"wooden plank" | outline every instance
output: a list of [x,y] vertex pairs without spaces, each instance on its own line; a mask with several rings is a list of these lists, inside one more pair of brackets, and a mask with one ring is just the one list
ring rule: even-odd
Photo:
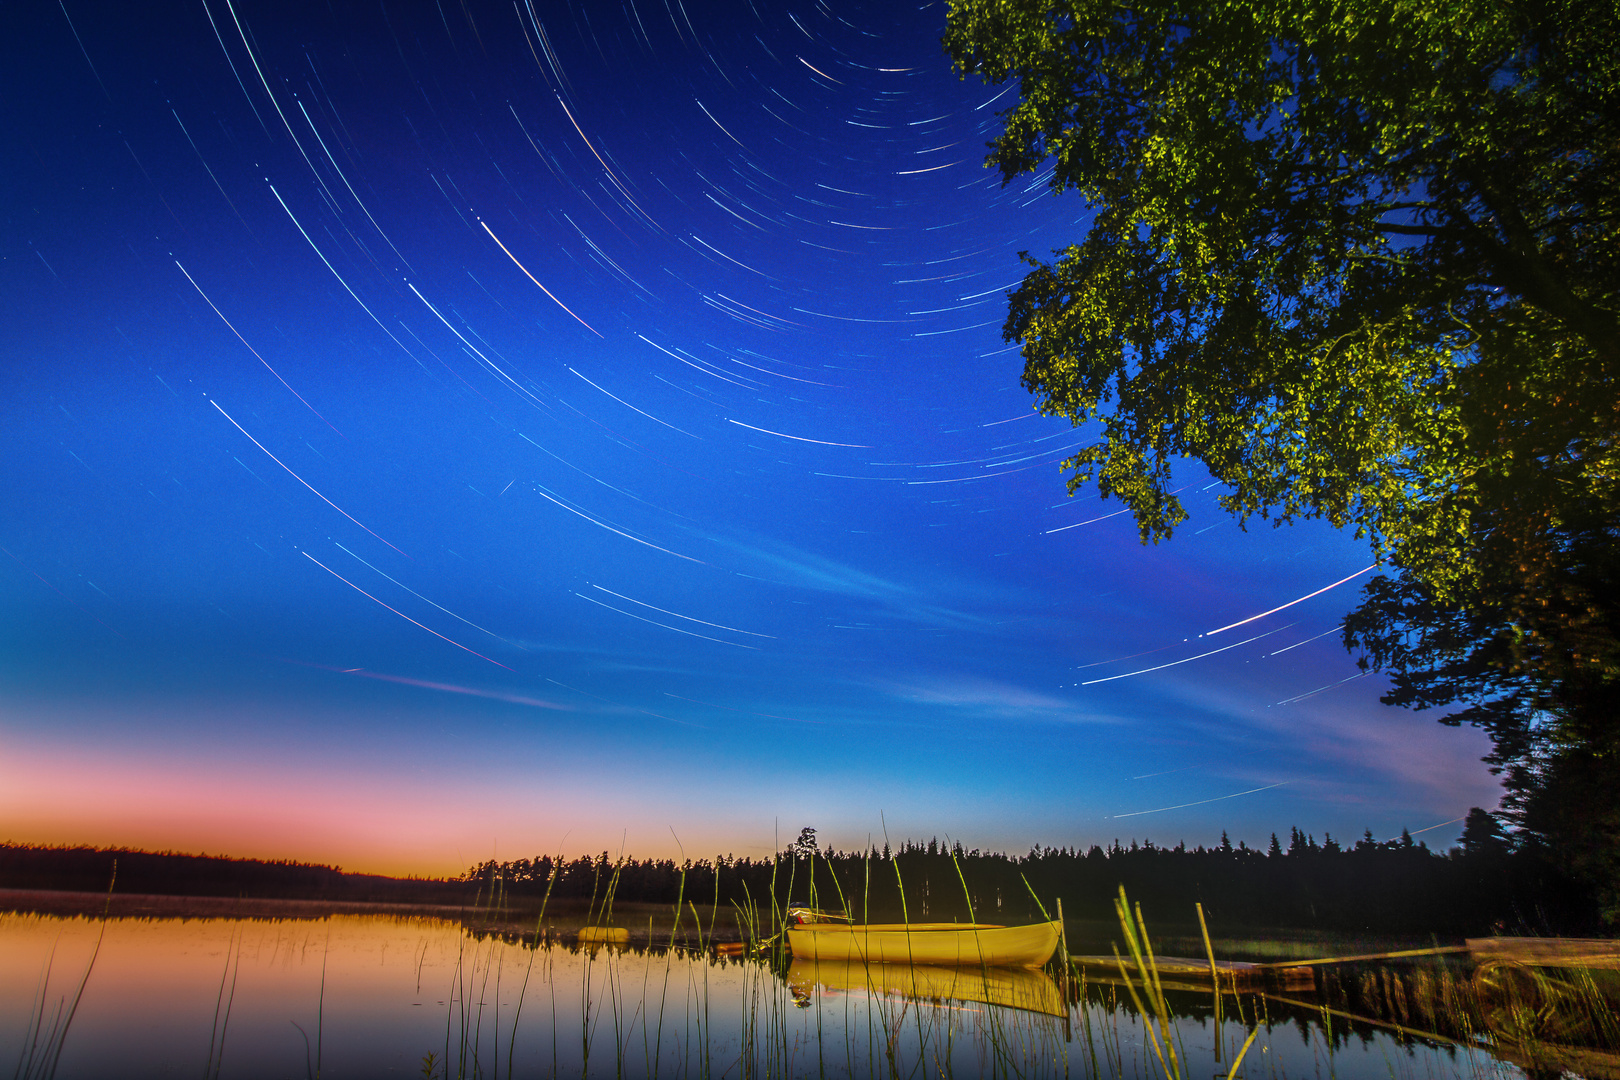
[[[1292,988],[1309,988],[1314,985],[1314,976],[1309,968],[1288,964],[1269,965],[1237,961],[1215,961],[1222,989],[1258,989],[1268,985],[1280,985]],[[1212,976],[1208,960],[1161,956],[1154,959],[1154,966],[1161,977],[1184,981],[1207,980]],[[1114,956],[1086,955],[1070,957],[1071,963],[1079,967],[1100,969],[1104,974],[1119,974],[1121,961]],[[1126,958],[1123,962],[1126,973],[1140,976],[1133,960]]]
[[1394,951],[1337,957],[1264,963],[1256,966],[1271,969],[1282,969],[1332,964],[1404,958],[1420,956],[1465,953],[1471,951],[1469,945]]
[[[1178,957],[1159,956],[1154,958],[1154,965],[1161,974],[1185,974],[1210,975],[1209,961]],[[1088,967],[1105,967],[1118,971],[1120,959],[1110,955],[1071,955],[1070,959],[1073,964]],[[1227,961],[1218,961],[1216,966],[1223,974],[1232,973],[1247,974],[1260,969],[1261,965],[1247,962]],[[1130,957],[1124,957],[1123,962],[1126,971],[1135,971],[1136,964]]]
[[1608,968],[1620,968],[1620,940],[1543,937],[1495,937],[1489,938],[1467,939],[1467,948],[1476,959],[1514,961],[1539,965]]
[[[1293,969],[1342,963],[1361,962],[1424,956],[1467,953],[1471,951],[1470,945],[1463,945],[1321,958],[1266,962],[1216,961],[1216,967],[1223,973],[1279,972]],[[1162,973],[1174,972],[1178,974],[1210,973],[1209,961],[1174,957],[1158,957],[1156,963]],[[1088,965],[1115,965],[1115,959],[1110,956],[1073,957],[1076,963],[1084,962]],[[1126,959],[1127,970],[1133,967],[1132,961]]]

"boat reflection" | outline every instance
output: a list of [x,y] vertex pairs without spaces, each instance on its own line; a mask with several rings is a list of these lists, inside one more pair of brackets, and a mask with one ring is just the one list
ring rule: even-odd
[[1046,973],[1038,969],[957,967],[884,963],[863,964],[851,961],[795,959],[788,968],[787,983],[797,1003],[808,1006],[816,993],[830,994],[861,993],[873,996],[897,996],[911,1000],[973,1002],[1063,1017],[1067,1011],[1059,987]]

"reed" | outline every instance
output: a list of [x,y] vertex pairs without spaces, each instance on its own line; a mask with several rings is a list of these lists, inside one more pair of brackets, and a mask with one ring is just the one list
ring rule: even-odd
[[104,940],[117,874],[117,860],[114,858],[105,901],[93,949],[70,1003],[65,996],[58,1002],[47,1027],[46,1016],[49,1009],[50,979],[56,953],[53,949],[31,1007],[29,1021],[14,1077],[18,1080],[54,1080],[69,1031],[77,1014]]
[[[536,918],[535,929],[535,948],[531,950],[515,1009],[509,1037],[508,1050],[508,1080],[511,1080],[516,1044],[517,1031],[539,945],[545,934],[544,919],[561,861],[560,852],[559,857],[553,864]],[[432,1062],[424,1060],[424,1072],[431,1077]]]
[[[484,1058],[484,1013],[492,976],[495,984],[488,1077],[499,1077],[502,1024],[500,1013],[501,983],[505,973],[499,935],[492,935],[486,944],[469,934],[461,937],[446,1012],[443,1052],[429,1050],[421,1060],[421,1072],[425,1080],[472,1080],[486,1076]],[[535,964],[549,936],[545,920],[560,859],[554,865],[538,910],[514,1010],[506,1031],[508,1080],[513,1076],[518,1031]],[[497,925],[508,901],[504,875],[497,875],[476,893],[470,920],[473,925]],[[611,910],[612,887],[617,878],[610,877],[603,910]],[[587,919],[597,917],[596,892],[593,888]],[[320,1023],[317,1027],[317,1064],[312,1076],[319,1077]],[[319,1008],[324,1011],[325,967],[324,958]],[[469,996],[476,992],[476,1004],[469,1003]],[[555,1032],[555,1002],[553,994],[553,1028]]]
[[1142,981],[1148,1004],[1144,1005],[1116,944],[1114,952],[1122,978],[1141,1016],[1146,1037],[1169,1080],[1184,1080],[1182,1061],[1184,1053],[1177,1055],[1176,1041],[1172,1036],[1173,1016],[1166,998],[1148,937],[1145,921],[1139,905],[1132,911],[1123,884],[1114,905],[1125,941]]
[[[225,1039],[235,995],[236,983],[240,973],[240,936],[234,929],[226,953],[226,959],[216,1000],[214,1017],[211,1025],[208,1055],[204,1073],[204,1080],[218,1080],[223,1062]],[[225,992],[229,978],[229,995]]]

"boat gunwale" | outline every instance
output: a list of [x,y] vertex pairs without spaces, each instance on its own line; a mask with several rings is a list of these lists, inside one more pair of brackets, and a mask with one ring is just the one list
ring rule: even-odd
[[[1023,929],[1002,924],[962,923],[924,923],[856,924],[829,922],[801,923],[789,928],[793,932],[807,931],[816,932],[871,933],[928,933],[981,931],[1011,929]],[[1045,924],[1027,924],[1037,926]]]

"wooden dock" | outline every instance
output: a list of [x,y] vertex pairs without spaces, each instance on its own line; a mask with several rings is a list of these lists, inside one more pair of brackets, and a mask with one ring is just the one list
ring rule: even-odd
[[[1475,962],[1509,962],[1536,966],[1620,969],[1620,940],[1557,938],[1496,937],[1467,940],[1465,945],[1266,963],[1218,961],[1213,965],[1223,991],[1311,990],[1315,985],[1315,968],[1326,965],[1412,959],[1453,954],[1466,954]],[[1153,960],[1160,979],[1182,989],[1211,989],[1213,968],[1208,960],[1160,955]],[[1093,979],[1119,979],[1121,972],[1121,959],[1112,955],[1074,955],[1069,961]],[[1134,960],[1125,956],[1122,969],[1132,979],[1142,978]]]
[[1507,961],[1539,966],[1620,969],[1620,940],[1544,937],[1494,937],[1467,939],[1466,946],[1475,961]]
[[[1221,990],[1312,989],[1315,983],[1314,973],[1310,967],[1292,963],[1266,964],[1235,961],[1217,961],[1213,969],[1219,975]],[[1183,987],[1195,986],[1202,989],[1211,988],[1212,970],[1209,960],[1165,956],[1154,957],[1153,964],[1160,978]],[[1069,957],[1072,964],[1097,977],[1119,977],[1121,961],[1114,956],[1084,955]],[[1141,978],[1133,959],[1127,957],[1123,961],[1124,969],[1132,978]]]

